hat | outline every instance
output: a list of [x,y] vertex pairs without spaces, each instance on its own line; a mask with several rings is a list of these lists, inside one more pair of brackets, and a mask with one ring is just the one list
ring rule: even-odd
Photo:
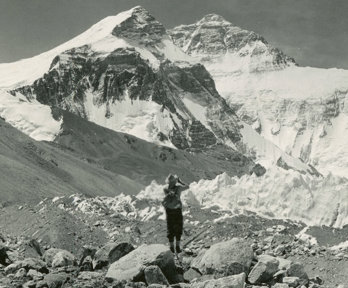
[[178,180],[178,176],[177,175],[169,174],[166,179],[165,182],[167,184],[171,186],[172,185],[176,184]]

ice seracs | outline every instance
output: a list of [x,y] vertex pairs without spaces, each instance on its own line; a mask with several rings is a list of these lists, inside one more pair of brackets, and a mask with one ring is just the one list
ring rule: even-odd
[[[274,218],[281,218],[301,221],[309,225],[324,225],[336,227],[342,227],[348,224],[348,208],[346,204],[348,201],[348,196],[346,192],[348,187],[348,179],[332,175],[323,178],[309,175],[305,175],[293,170],[286,171],[275,167],[268,170],[267,173],[260,177],[247,175],[240,177],[231,177],[224,173],[211,180],[202,180],[191,183],[189,190],[184,192],[182,196],[185,205],[201,205],[205,207],[218,207],[223,210],[231,211],[236,214],[245,213],[252,211],[265,217]],[[141,199],[151,199],[160,201],[163,196],[163,186],[154,182],[139,193],[137,197]]]

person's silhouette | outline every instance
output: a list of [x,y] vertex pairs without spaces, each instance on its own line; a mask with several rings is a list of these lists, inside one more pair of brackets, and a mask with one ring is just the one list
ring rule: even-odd
[[[180,242],[183,230],[183,224],[182,203],[180,197],[182,191],[188,189],[188,185],[181,181],[179,177],[176,175],[169,174],[166,180],[166,185],[164,191],[165,196],[162,203],[166,211],[167,229],[167,236],[169,241],[170,249],[173,253],[180,253],[181,251]],[[175,251],[174,248],[174,237],[176,240]]]

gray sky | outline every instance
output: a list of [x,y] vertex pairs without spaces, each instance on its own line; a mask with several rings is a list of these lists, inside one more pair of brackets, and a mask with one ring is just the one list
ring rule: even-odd
[[23,58],[31,57],[54,47],[66,41],[79,34],[106,16],[113,15],[140,4],[168,28],[181,24],[187,24],[192,23],[209,13],[216,13],[222,15],[229,21],[240,27],[257,32],[264,36],[268,42],[284,51],[288,55],[293,57],[302,66],[309,66],[330,68],[335,67],[348,69],[348,0],[343,0],[0,0],[0,62],[10,62]]

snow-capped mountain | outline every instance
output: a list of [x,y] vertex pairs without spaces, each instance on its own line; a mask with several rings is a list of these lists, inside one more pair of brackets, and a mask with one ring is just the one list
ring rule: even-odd
[[[93,35],[93,42],[89,43],[80,36],[56,49],[54,53],[73,45],[82,45],[66,50],[55,56],[45,74],[29,85],[16,88],[29,99],[35,99],[44,104],[62,108],[73,112],[98,124],[117,131],[126,132],[149,141],[183,149],[190,148],[201,148],[223,142],[233,147],[240,140],[239,123],[233,112],[215,90],[214,82],[201,64],[178,66],[178,61],[190,58],[173,44],[166,32],[165,28],[144,9],[138,6],[128,11],[120,14],[112,22],[113,27],[109,26],[109,21],[103,20],[81,35]],[[53,56],[53,51],[45,53]],[[105,33],[107,27],[109,34]]]
[[186,54],[174,44],[162,24],[141,7],[138,6],[130,10],[102,20],[80,35],[52,50],[32,58],[9,64],[0,64],[0,73],[14,76],[4,77],[0,85],[11,87],[12,95],[25,95],[28,101],[35,101],[72,112],[99,125],[121,132],[128,133],[147,141],[180,149],[190,149],[196,151],[222,144],[249,156],[256,157],[256,160],[267,167],[277,164],[285,168],[292,168],[305,172],[316,173],[316,171],[295,158],[288,155],[269,141],[264,139],[247,124],[242,122],[217,91],[213,80],[205,68],[193,57]]
[[[166,50],[166,58],[173,60],[184,60],[188,57],[182,51],[175,46],[166,34],[164,27],[149,14],[146,10],[139,6],[118,14],[114,16],[109,16],[97,23],[81,34],[67,42],[53,49],[31,58],[25,59],[12,63],[4,63],[0,64],[0,87],[9,89],[26,85],[31,84],[37,79],[41,77],[49,70],[53,60],[56,56],[67,50],[88,45],[92,51],[104,56],[111,52],[117,48],[123,48],[132,47],[140,53],[144,59],[148,59],[153,65],[159,65],[158,59]],[[133,26],[133,34],[121,35],[128,26]],[[152,45],[152,54],[148,50],[141,47],[151,43],[157,46]],[[127,36],[125,37],[114,37],[116,36]],[[153,56],[154,52],[158,57]]]
[[[260,36],[253,32],[243,30],[233,25],[217,15],[209,15],[194,24],[178,26],[170,31],[172,38],[183,50],[203,63],[214,79],[218,91],[227,101],[230,106],[242,120],[250,125],[266,139],[272,142],[283,151],[312,165],[324,174],[331,173],[343,176],[348,176],[348,139],[344,136],[348,130],[348,116],[346,106],[346,102],[348,98],[348,71],[337,69],[322,69],[307,67],[298,67],[293,60],[277,49],[272,47]],[[215,46],[216,42],[221,44]]]
[[198,58],[205,63],[210,62],[220,61],[227,66],[233,66],[228,69],[235,72],[241,71],[256,72],[282,69],[286,67],[296,65],[295,60],[287,56],[280,50],[268,44],[266,40],[260,35],[254,32],[242,29],[225,20],[223,17],[215,14],[208,14],[196,23],[189,25],[181,25],[169,31],[174,43],[179,46],[188,54]]

